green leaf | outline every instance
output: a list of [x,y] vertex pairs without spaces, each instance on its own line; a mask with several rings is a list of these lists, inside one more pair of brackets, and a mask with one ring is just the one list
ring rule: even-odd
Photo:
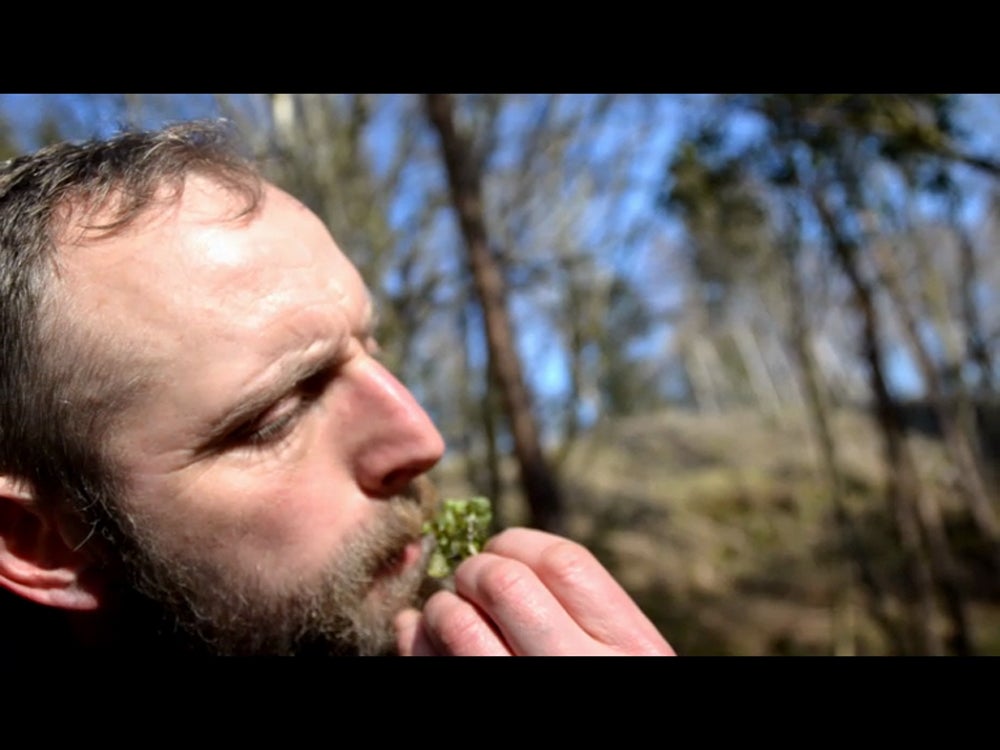
[[434,535],[435,545],[428,567],[428,575],[437,578],[449,576],[463,560],[478,553],[486,542],[492,520],[492,505],[486,497],[473,497],[465,499],[447,499],[443,501],[434,519],[425,523],[423,529],[425,534]]

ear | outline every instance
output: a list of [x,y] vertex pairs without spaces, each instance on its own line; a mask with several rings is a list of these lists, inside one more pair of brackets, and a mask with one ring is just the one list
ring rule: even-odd
[[40,604],[71,610],[94,610],[100,605],[100,575],[90,555],[78,547],[74,548],[64,536],[55,515],[40,508],[31,488],[19,480],[0,474],[0,585],[25,598]]

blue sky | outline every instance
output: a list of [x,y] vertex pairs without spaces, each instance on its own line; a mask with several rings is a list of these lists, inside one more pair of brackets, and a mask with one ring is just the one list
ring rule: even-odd
[[[680,241],[679,227],[656,206],[657,193],[662,186],[665,167],[685,121],[700,104],[698,96],[649,96],[644,101],[655,109],[657,126],[642,133],[628,168],[629,188],[612,201],[608,194],[596,193],[574,229],[582,244],[592,243],[600,249],[596,260],[631,277],[660,310],[675,308],[680,302],[678,281],[663,275],[651,279],[647,270],[657,253]],[[46,117],[58,117],[75,137],[106,134],[114,130],[122,119],[124,99],[119,96],[0,94],[0,109],[24,147],[35,147],[31,135]],[[533,311],[525,300],[514,310],[523,323],[520,345],[528,360],[541,364],[532,369],[534,385],[542,395],[560,393],[566,388],[566,369],[559,346],[553,346],[554,332],[545,325],[532,325]],[[367,139],[376,169],[384,169],[402,128],[414,127],[405,97],[399,97],[377,112]],[[974,95],[967,97],[967,118],[971,147],[983,153],[996,154],[1000,148],[1000,98],[996,95]],[[594,179],[601,180],[602,157],[617,152],[624,141],[637,138],[635,124],[641,120],[639,112],[626,107],[610,120],[596,138],[577,147],[587,150],[586,159],[595,166]],[[212,95],[160,95],[154,98],[155,106],[142,125],[156,126],[166,118],[215,116],[221,113]],[[919,389],[919,380],[907,355],[899,348],[889,356],[888,369],[898,391],[909,395]],[[400,191],[389,218],[397,226],[403,223],[419,198],[415,192]],[[504,127],[517,130],[531,113],[531,99],[527,99],[524,107],[507,110]],[[665,351],[669,330],[662,327],[650,333],[643,344],[651,353]],[[987,204],[974,196],[965,209],[970,222],[980,218]],[[623,238],[629,226],[645,226],[629,243],[602,243],[602,237]],[[739,137],[753,137],[753,122],[734,122],[734,133]],[[442,178],[426,172],[410,175],[411,190],[417,190],[424,180]],[[516,163],[516,154],[498,154],[498,167]],[[442,241],[456,242],[454,228],[444,227]],[[967,178],[973,182],[982,178],[971,173]],[[639,106],[636,99],[628,106]]]

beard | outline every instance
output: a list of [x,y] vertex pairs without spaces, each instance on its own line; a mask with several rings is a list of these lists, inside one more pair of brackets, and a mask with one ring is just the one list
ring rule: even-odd
[[240,578],[203,558],[180,559],[162,552],[154,535],[117,511],[121,504],[101,504],[110,510],[109,524],[122,568],[115,615],[120,646],[185,653],[240,656],[261,655],[390,655],[396,653],[395,615],[407,607],[420,605],[438,586],[425,574],[429,540],[423,539],[421,560],[402,569],[406,547],[422,538],[423,522],[432,515],[437,500],[431,483],[421,477],[401,495],[379,503],[378,512],[368,524],[352,532],[318,575],[299,581],[280,593],[269,590],[251,575]]

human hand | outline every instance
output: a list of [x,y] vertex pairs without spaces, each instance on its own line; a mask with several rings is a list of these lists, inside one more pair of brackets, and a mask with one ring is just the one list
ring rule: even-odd
[[630,597],[586,548],[567,539],[533,529],[508,529],[487,542],[483,552],[463,562],[454,573],[455,592],[439,591],[428,600],[422,612],[410,608],[396,617],[397,644],[402,655],[674,655],[674,651]]

